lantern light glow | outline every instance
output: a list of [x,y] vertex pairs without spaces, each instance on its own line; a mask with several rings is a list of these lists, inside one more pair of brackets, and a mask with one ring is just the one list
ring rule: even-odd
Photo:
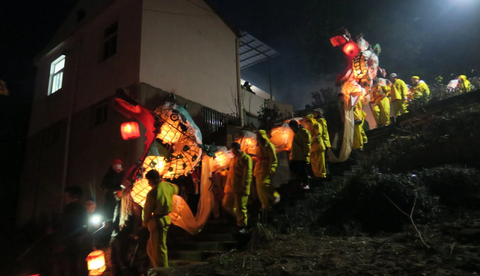
[[106,270],[105,259],[105,255],[103,251],[101,250],[97,250],[92,252],[87,256],[86,260],[88,265],[89,275],[102,275],[105,270]]
[[345,54],[351,56],[355,56],[357,53],[357,45],[353,42],[349,42],[344,45],[343,50]]
[[128,123],[123,123],[121,126],[121,134],[123,139],[126,140],[135,139],[139,137],[140,137],[140,133],[139,126],[137,122],[126,122]]

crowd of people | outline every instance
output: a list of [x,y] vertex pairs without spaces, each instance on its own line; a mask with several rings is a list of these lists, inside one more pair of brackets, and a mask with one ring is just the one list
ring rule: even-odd
[[[372,90],[371,99],[373,115],[378,127],[386,126],[390,124],[390,117],[391,107],[393,110],[393,119],[396,120],[396,118],[404,114],[408,113],[407,105],[411,104],[424,103],[430,101],[432,95],[429,87],[425,81],[421,80],[419,76],[411,76],[411,86],[406,84],[396,73],[390,73],[389,80],[384,83],[375,83],[375,84]],[[456,90],[462,93],[471,92],[474,88],[465,75],[459,75],[457,81]]]

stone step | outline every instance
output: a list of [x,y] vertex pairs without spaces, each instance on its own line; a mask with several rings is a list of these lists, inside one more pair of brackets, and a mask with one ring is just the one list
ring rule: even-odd
[[225,241],[204,241],[188,242],[171,246],[168,248],[174,251],[179,250],[181,251],[184,250],[195,250],[206,251],[210,250],[223,251],[227,251],[235,248],[237,244],[237,241],[232,239],[233,240]]
[[212,257],[227,253],[229,251],[223,251],[215,250],[217,251],[197,250],[185,250],[181,251],[177,250],[178,251],[169,251],[168,254],[169,254],[169,258],[176,259],[186,260],[199,261],[204,261],[211,257]]
[[217,242],[224,241],[229,241],[233,240],[233,238],[232,233],[234,232],[228,233],[219,234],[205,233],[202,232],[197,235],[193,236],[193,240],[196,241],[219,241]]
[[208,264],[208,262],[200,261],[187,260],[177,259],[169,259],[168,264],[169,262],[169,267],[175,267],[191,265],[204,265]]

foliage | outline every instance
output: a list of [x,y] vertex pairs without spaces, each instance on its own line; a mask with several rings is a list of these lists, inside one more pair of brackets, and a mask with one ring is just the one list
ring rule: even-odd
[[347,182],[344,188],[332,201],[330,205],[324,212],[321,218],[320,222],[324,224],[332,224],[338,227],[345,225],[354,225],[362,230],[371,233],[379,231],[400,231],[404,225],[409,223],[409,219],[397,209],[388,199],[389,199],[405,212],[410,213],[416,195],[417,200],[414,217],[415,221],[422,223],[432,222],[435,221],[440,213],[438,206],[438,198],[428,194],[428,190],[417,179],[410,174],[382,174],[375,170],[371,172],[360,171]]
[[258,112],[258,119],[260,120],[261,124],[261,128],[266,130],[270,130],[273,126],[276,121],[280,116],[279,109],[277,105],[273,105],[272,109],[265,104],[266,105],[262,106]]
[[305,105],[306,109],[315,108],[319,107],[327,103],[334,101],[336,98],[337,93],[336,92],[332,87],[329,87],[325,88],[320,88],[320,90],[311,92],[312,97],[314,101],[310,104]]
[[454,166],[443,166],[422,171],[419,175],[432,195],[439,196],[441,204],[451,208],[480,209],[480,187],[477,183],[480,178],[480,172],[476,169],[456,167]]

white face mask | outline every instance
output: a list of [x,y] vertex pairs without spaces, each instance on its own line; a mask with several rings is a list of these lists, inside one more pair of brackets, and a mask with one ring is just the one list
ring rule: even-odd
[[122,169],[122,165],[120,164],[116,164],[113,166],[114,170],[121,170]]

